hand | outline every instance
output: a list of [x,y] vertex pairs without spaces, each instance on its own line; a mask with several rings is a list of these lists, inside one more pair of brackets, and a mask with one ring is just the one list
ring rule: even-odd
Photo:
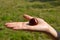
[[[57,33],[55,29],[48,24],[48,23],[43,20],[44,19],[32,17],[28,15],[24,15],[24,18],[28,20],[28,22],[13,22],[4,24],[7,26],[5,27],[11,28],[15,30],[26,30],[39,31],[48,32],[49,33],[56,38],[57,37]],[[31,20],[33,23],[34,21],[30,19],[34,18],[38,21],[38,24],[34,25],[29,25],[29,21]]]
[[[15,30],[24,30],[22,29],[26,30],[30,30],[43,31],[48,31],[48,30],[51,26],[44,21],[43,19],[39,18],[32,17],[30,16],[25,14],[24,17],[25,19],[30,20],[27,22],[13,22],[4,24],[7,26],[5,27],[11,28]],[[38,23],[37,25],[29,25],[29,22],[31,19],[33,18],[37,19]]]

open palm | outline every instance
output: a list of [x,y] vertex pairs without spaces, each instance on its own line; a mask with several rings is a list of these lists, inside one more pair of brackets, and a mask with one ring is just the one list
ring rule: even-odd
[[[39,18],[32,17],[28,15],[25,14],[24,17],[25,19],[30,20],[27,22],[13,22],[4,24],[7,26],[5,27],[11,28],[15,30],[21,30],[23,29],[26,30],[24,29],[28,30],[32,30],[43,31],[47,31],[50,26],[50,25],[46,23],[43,19]],[[31,19],[33,18],[37,19],[38,23],[37,25],[29,25],[29,22]],[[33,21],[32,20],[32,22],[33,22]]]

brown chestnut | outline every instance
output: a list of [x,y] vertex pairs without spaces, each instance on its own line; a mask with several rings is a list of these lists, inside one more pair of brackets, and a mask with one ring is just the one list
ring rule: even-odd
[[38,20],[34,18],[33,18],[29,21],[29,25],[37,25],[38,24]]

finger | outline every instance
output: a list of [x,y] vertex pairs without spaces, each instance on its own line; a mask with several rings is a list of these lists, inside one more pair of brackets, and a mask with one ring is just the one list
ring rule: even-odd
[[16,26],[21,24],[23,22],[8,22],[10,23],[5,23],[5,26],[8,27],[16,27]]
[[32,19],[33,17],[26,14],[24,14],[23,17],[28,20]]
[[14,23],[6,23],[5,26],[9,27],[13,27],[14,25]]
[[14,28],[13,26],[13,29],[16,30],[22,29],[23,23],[21,23],[17,24]]

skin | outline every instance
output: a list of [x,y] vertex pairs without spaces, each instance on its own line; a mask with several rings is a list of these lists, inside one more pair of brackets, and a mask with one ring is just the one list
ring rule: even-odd
[[[56,38],[57,38],[57,33],[55,29],[42,19],[40,18],[31,17],[31,16],[24,14],[23,17],[28,20],[28,22],[14,22],[5,23],[6,27],[11,28],[15,30],[29,30],[38,31],[42,31],[48,33],[49,33]],[[38,23],[38,24],[33,26],[28,24],[30,23],[29,22],[32,18],[33,18],[37,19]]]

